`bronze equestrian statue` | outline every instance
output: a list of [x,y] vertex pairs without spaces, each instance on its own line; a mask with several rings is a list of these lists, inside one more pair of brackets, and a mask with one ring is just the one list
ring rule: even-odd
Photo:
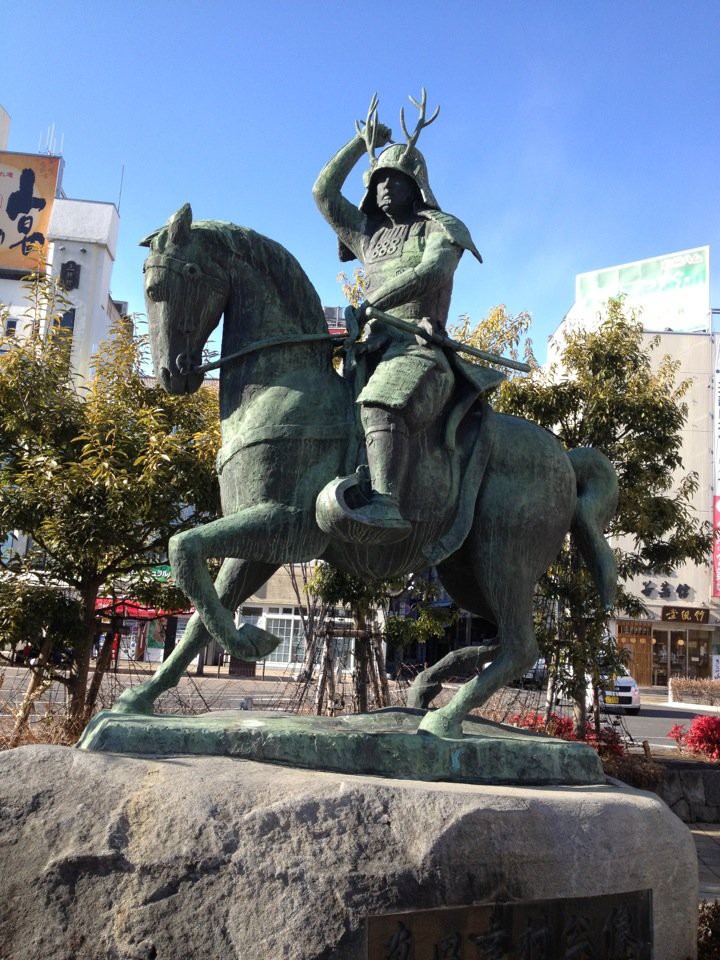
[[[596,449],[565,450],[551,433],[521,418],[493,413],[485,394],[502,379],[496,371],[467,363],[441,346],[454,271],[465,248],[479,257],[465,226],[437,208],[415,141],[424,123],[425,95],[419,125],[406,144],[388,147],[371,171],[368,192],[357,211],[340,196],[340,185],[366,145],[385,144],[389,135],[371,108],[365,128],[322,170],[314,195],[345,246],[364,261],[369,279],[368,305],[391,313],[390,321],[373,324],[361,345],[348,344],[351,378],[337,373],[332,362],[335,343],[328,333],[320,300],[300,265],[286,249],[249,229],[215,221],[194,221],[188,204],[146,240],[145,289],[156,378],[171,394],[197,391],[206,370],[220,365],[221,448],[217,463],[224,516],[172,538],[169,552],[174,578],[197,609],[180,643],[148,682],[123,692],[115,711],[151,713],[154,698],[174,684],[211,636],[232,655],[247,660],[263,658],[281,641],[250,623],[235,625],[234,612],[283,564],[322,558],[357,576],[379,578],[403,575],[435,563],[445,588],[460,607],[485,619],[496,631],[491,646],[455,652],[467,668],[492,655],[493,661],[465,684],[446,707],[425,714],[419,732],[462,738],[462,720],[501,686],[521,675],[538,657],[532,619],[534,586],[558,553],[567,533],[573,531],[606,606],[612,603],[616,578],[615,559],[602,533],[616,506],[617,480],[612,464]],[[419,676],[411,699],[423,704],[443,674],[442,662]],[[202,348],[223,316],[221,360],[202,366]],[[214,584],[206,562],[211,557],[225,558]]]

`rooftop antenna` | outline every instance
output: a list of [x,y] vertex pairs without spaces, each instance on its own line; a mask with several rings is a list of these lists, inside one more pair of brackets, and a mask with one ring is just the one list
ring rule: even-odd
[[123,163],[121,170],[120,185],[119,190],[117,207],[118,211],[119,216],[120,210],[122,193],[124,177],[124,169],[125,165]]

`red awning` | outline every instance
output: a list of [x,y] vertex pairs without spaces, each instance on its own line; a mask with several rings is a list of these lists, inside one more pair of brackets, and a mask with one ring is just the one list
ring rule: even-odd
[[120,600],[114,601],[110,598],[97,598],[95,605],[96,612],[108,616],[118,616],[124,619],[157,619],[161,617],[187,615],[194,612],[194,608],[175,610],[165,610],[145,607],[131,600]]

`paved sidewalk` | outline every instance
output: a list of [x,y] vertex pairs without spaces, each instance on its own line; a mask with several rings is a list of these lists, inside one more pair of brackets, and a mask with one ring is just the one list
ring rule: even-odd
[[698,859],[699,879],[699,900],[720,900],[720,824],[712,824],[696,823],[688,825],[692,833],[695,842]]
[[711,706],[707,704],[693,702],[671,701],[669,700],[667,687],[640,687],[641,703],[644,705],[652,704],[657,705],[661,705],[665,708],[672,710],[688,710],[700,712],[708,714],[716,714],[720,713],[720,706]]

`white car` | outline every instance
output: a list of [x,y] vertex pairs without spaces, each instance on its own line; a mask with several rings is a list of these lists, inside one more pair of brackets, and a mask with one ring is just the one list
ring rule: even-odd
[[[524,689],[540,689],[547,680],[548,676],[548,672],[546,662],[544,658],[540,658],[524,673],[522,677],[509,684],[513,687],[520,687]],[[485,670],[491,663],[487,663],[483,667]]]
[[[640,691],[637,683],[624,667],[620,672],[613,677],[602,678],[603,682],[599,689],[599,703],[601,711],[613,712],[617,711],[630,715],[639,715],[641,704]],[[592,690],[589,686],[588,693],[589,705],[592,705]]]

